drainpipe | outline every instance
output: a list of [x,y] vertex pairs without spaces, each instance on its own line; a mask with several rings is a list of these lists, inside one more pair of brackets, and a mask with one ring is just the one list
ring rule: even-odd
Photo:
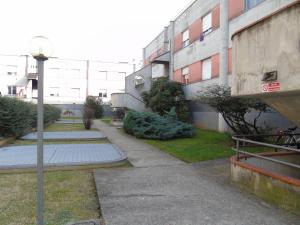
[[146,48],[143,48],[143,68],[145,65],[145,63],[144,63],[146,59]]
[[28,55],[25,55],[25,61],[26,59],[25,64],[25,75],[27,78],[28,74]]
[[88,59],[86,62],[86,83],[87,81],[86,86],[86,98],[88,96],[89,90],[89,65],[90,63]]
[[[220,70],[219,79],[219,85],[226,86],[228,86],[228,41],[229,31],[228,10],[229,12],[228,0],[220,0],[220,55],[220,59],[219,72]],[[226,123],[221,115],[219,113],[219,131],[223,132],[228,130],[228,128]]]
[[173,74],[174,62],[173,53],[174,37],[174,23],[175,25],[174,21],[170,21],[170,35],[169,39],[170,45],[169,43],[170,48],[170,52],[169,67],[169,80],[173,80]]

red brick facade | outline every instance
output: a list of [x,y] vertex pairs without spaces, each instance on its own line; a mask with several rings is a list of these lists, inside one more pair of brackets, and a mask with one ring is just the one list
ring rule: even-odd
[[214,31],[216,29],[219,28],[220,24],[220,5],[218,4],[214,9],[213,7],[212,14],[212,25]]
[[177,69],[179,70],[174,71],[173,78],[173,80],[177,82],[182,83],[182,73],[181,69]]
[[189,29],[189,37],[190,43],[194,42],[194,41],[198,40],[202,32],[202,18],[200,18],[198,19],[192,23]]
[[230,20],[242,14],[244,10],[244,0],[229,0],[229,20]]
[[197,61],[199,62],[194,63],[189,66],[189,83],[193,83],[201,81],[202,77],[202,65],[201,61]]
[[183,41],[182,33],[179,34],[174,37],[173,50],[175,52],[176,52],[182,48],[182,39]]
[[219,54],[216,54],[212,56],[211,57],[212,71],[211,75],[212,73],[212,78],[214,78],[219,76]]

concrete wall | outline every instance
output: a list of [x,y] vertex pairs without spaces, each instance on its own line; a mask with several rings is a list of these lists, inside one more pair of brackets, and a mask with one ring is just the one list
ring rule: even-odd
[[[300,180],[298,179],[283,175],[282,172],[290,173],[288,171],[279,169],[278,171],[276,168],[278,166],[271,165],[265,161],[261,162],[254,162],[258,165],[263,165],[263,167],[251,165],[251,162],[249,163],[250,158],[244,162],[236,161],[232,156],[231,161],[231,178],[234,183],[240,187],[258,196],[266,201],[270,202],[279,206],[280,207],[295,213],[295,214],[300,215]],[[299,156],[297,158],[298,162],[299,162]],[[267,170],[263,168],[267,166]],[[281,173],[275,173],[279,171]]]
[[[264,100],[283,115],[299,126],[300,126],[300,119],[299,114],[300,102],[299,98],[300,94],[300,53],[299,49],[300,31],[300,5],[299,3],[278,13],[240,32],[233,37],[233,57],[234,63],[233,68],[234,76],[232,90],[234,95],[242,96],[245,95],[254,95],[258,96]],[[270,81],[261,81],[265,72],[277,71],[277,79]],[[266,85],[276,84],[277,88],[273,90],[265,89]]]
[[166,26],[161,33],[146,46],[143,51],[144,51],[143,56],[144,66],[148,65],[153,59],[165,53],[170,50],[169,40],[171,31],[170,30],[170,26]]
[[[144,107],[144,104],[140,101],[142,101],[142,95],[141,97],[142,92],[150,90],[152,82],[152,67],[153,66],[149,65],[147,66],[146,66],[140,70],[130,75],[125,78],[125,93],[130,96],[128,97],[127,97],[131,108],[132,109],[138,110]],[[137,76],[141,76],[144,80],[144,84],[137,86],[135,86],[135,77]]]
[[255,94],[264,95],[265,93],[262,88],[262,86],[265,82],[261,81],[265,72],[278,71],[278,77],[277,81],[280,82],[280,89],[277,93],[299,90],[300,84],[300,53],[299,49],[300,31],[300,3],[275,15],[237,34],[233,37],[234,43],[234,79],[232,89],[234,95],[251,95]]
[[[82,117],[83,104],[52,104],[52,105],[57,107],[61,109],[62,111],[62,116],[67,116],[69,115],[64,115],[64,112],[67,111],[71,111],[73,114],[69,116]],[[103,112],[103,116],[112,116],[112,109],[110,105],[102,105],[104,111]]]
[[152,64],[152,77],[153,79],[161,77],[167,77],[169,73],[169,69],[168,65],[160,64]]

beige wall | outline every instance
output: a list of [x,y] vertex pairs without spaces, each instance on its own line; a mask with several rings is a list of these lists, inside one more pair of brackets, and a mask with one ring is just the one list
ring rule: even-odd
[[[300,119],[298,110],[300,109],[300,31],[300,4],[298,3],[276,14],[269,18],[262,21],[251,27],[240,32],[233,37],[233,74],[232,91],[233,95],[241,96],[246,95],[256,95],[264,100],[285,116],[290,120],[300,126]],[[262,81],[263,73],[277,70],[280,89],[270,93],[264,92],[262,86],[267,83]]]

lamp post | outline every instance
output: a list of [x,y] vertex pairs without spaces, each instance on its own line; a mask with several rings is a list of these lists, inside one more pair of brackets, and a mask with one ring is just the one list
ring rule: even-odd
[[44,61],[48,60],[48,58],[51,54],[52,49],[49,41],[46,37],[40,36],[36,36],[32,38],[31,49],[31,54],[37,61],[38,83],[38,92],[37,115],[37,189],[38,187],[37,194],[37,225],[44,225],[44,220],[43,216],[44,210],[44,180],[43,149],[43,124],[44,120],[43,111],[43,97],[44,65]]

